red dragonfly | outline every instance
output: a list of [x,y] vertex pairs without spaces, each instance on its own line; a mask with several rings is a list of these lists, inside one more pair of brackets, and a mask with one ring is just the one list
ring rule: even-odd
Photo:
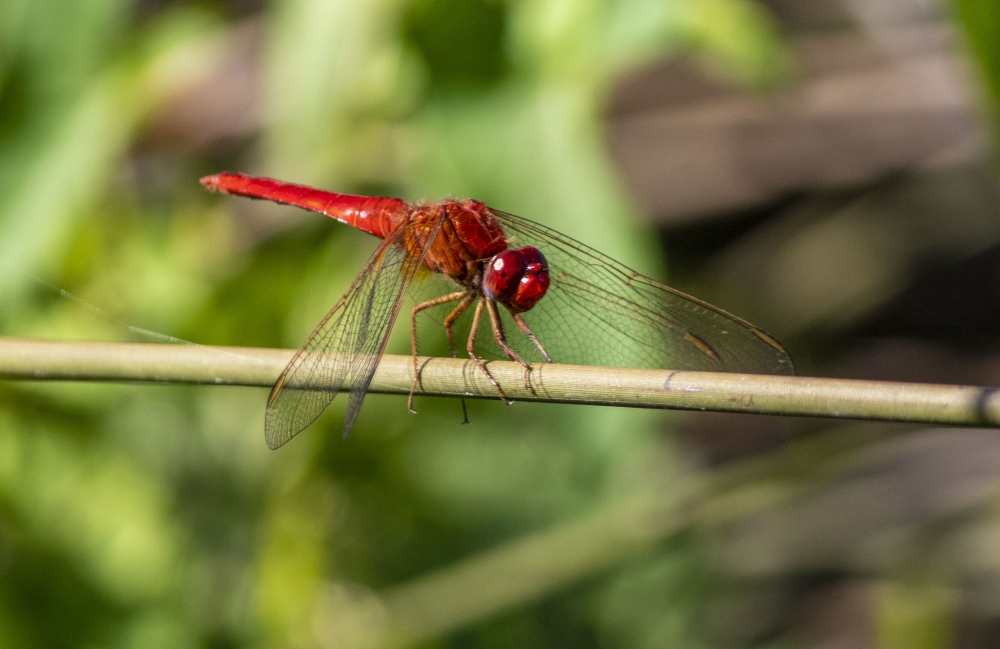
[[212,191],[268,200],[319,212],[383,240],[343,296],[319,324],[274,384],[267,403],[265,429],[269,448],[278,448],[320,416],[349,376],[351,386],[344,426],[345,436],[352,427],[406,294],[421,275],[430,292],[411,309],[411,342],[415,367],[408,405],[410,409],[421,372],[417,362],[417,314],[437,310],[454,358],[456,327],[466,339],[466,352],[506,402],[505,393],[484,362],[484,357],[508,358],[525,366],[526,384],[531,362],[543,362],[733,372],[794,374],[793,364],[786,351],[773,337],[746,321],[638,273],[591,248],[535,222],[496,210],[474,200],[452,200],[412,205],[399,199],[346,195],[270,179],[225,172],[200,179]]

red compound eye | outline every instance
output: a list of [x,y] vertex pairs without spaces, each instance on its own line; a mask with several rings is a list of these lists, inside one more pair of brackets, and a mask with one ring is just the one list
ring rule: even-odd
[[525,270],[530,273],[537,273],[541,271],[547,272],[547,261],[540,251],[536,248],[528,246],[518,250],[522,255],[527,265]]
[[490,298],[505,305],[514,313],[518,313],[530,310],[544,295],[549,285],[547,262],[541,252],[529,246],[520,249],[504,251],[494,256],[486,267],[483,278],[484,293]]
[[520,250],[507,250],[496,255],[491,259],[484,273],[483,280],[483,288],[486,295],[490,298],[504,304],[515,292],[519,282],[527,269],[527,262]]

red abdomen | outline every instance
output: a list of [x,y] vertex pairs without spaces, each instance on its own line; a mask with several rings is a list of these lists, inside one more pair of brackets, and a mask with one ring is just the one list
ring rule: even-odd
[[437,235],[424,259],[424,264],[432,270],[446,275],[463,284],[479,272],[481,262],[506,249],[506,237],[498,221],[483,203],[470,200],[450,200],[420,205],[411,205],[398,198],[382,198],[342,194],[266,178],[249,176],[237,173],[225,172],[200,179],[203,185],[213,191],[262,199],[295,206],[324,214],[382,239],[405,222],[409,230],[399,241],[414,258],[419,255],[420,237],[412,235],[437,226]]
[[237,173],[225,172],[202,178],[200,182],[207,188],[213,191],[262,199],[295,206],[324,214],[380,238],[384,238],[406,217],[410,209],[409,205],[400,199],[371,197],[342,194],[266,178],[249,176]]

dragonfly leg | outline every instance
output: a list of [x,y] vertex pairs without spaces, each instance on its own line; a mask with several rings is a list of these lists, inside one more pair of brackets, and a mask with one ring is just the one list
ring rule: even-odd
[[457,358],[452,327],[455,321],[465,312],[475,299],[475,294],[467,293],[460,303],[444,321],[443,324],[448,338],[452,358]]
[[[411,312],[411,344],[413,359],[414,372],[408,399],[407,407],[410,412],[414,412],[412,406],[415,390],[420,378],[420,371],[417,353],[416,316],[420,311],[458,300],[464,300],[448,317],[450,320],[453,315],[457,318],[468,306],[471,301],[468,291],[460,291],[423,302],[414,306]],[[455,353],[450,326],[446,318],[446,328],[452,352],[452,357],[455,357]],[[461,305],[465,304],[464,309]]]
[[474,361],[482,372],[484,373],[497,390],[501,399],[509,405],[513,405],[513,401],[507,399],[499,384],[489,371],[485,364],[475,354],[475,343],[477,332],[481,319],[484,302],[489,298],[483,298],[480,299],[474,312],[472,326],[467,343],[467,351],[470,359]]
[[487,309],[490,317],[494,337],[509,358],[522,365],[525,371],[524,376],[524,380],[525,388],[530,389],[530,376],[531,366],[525,361],[507,344],[502,322],[495,301],[485,297]]
[[[475,299],[475,294],[468,293],[464,299],[460,302],[448,317],[446,317],[443,323],[448,339],[452,358],[457,358],[452,327],[455,321],[465,312]],[[460,399],[463,412],[463,423],[469,423],[466,402],[463,395]]]
[[523,332],[540,351],[547,362],[551,363],[552,359],[530,329],[528,325],[520,314],[513,315],[515,321]]

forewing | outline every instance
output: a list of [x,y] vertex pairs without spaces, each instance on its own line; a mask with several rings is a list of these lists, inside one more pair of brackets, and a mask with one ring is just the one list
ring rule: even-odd
[[405,226],[401,226],[382,242],[347,291],[321,322],[291,360],[273,387],[268,402],[265,418],[266,442],[271,449],[277,449],[319,417],[349,377],[351,388],[345,420],[345,435],[350,431],[385,346],[406,289],[412,280],[430,242],[437,231],[438,225],[423,232],[412,255],[404,244]]
[[357,325],[359,332],[354,360],[351,366],[351,389],[345,417],[344,435],[349,434],[375,372],[379,360],[384,352],[390,332],[408,288],[412,283],[440,229],[444,213],[436,221],[404,225],[399,228],[401,239],[407,240],[392,247],[392,254],[383,255],[382,263],[384,268],[378,275],[389,274],[397,279],[394,283],[387,279],[383,282],[377,282],[366,301],[368,317],[359,319]]
[[[786,351],[770,335],[746,321],[641,274],[587,246],[532,221],[494,210],[510,240],[510,247],[536,246],[548,259],[551,284],[545,297],[523,316],[554,361],[562,363],[757,373],[794,374],[794,367]],[[539,354],[508,319],[508,336],[518,352],[531,359],[540,360]]]

